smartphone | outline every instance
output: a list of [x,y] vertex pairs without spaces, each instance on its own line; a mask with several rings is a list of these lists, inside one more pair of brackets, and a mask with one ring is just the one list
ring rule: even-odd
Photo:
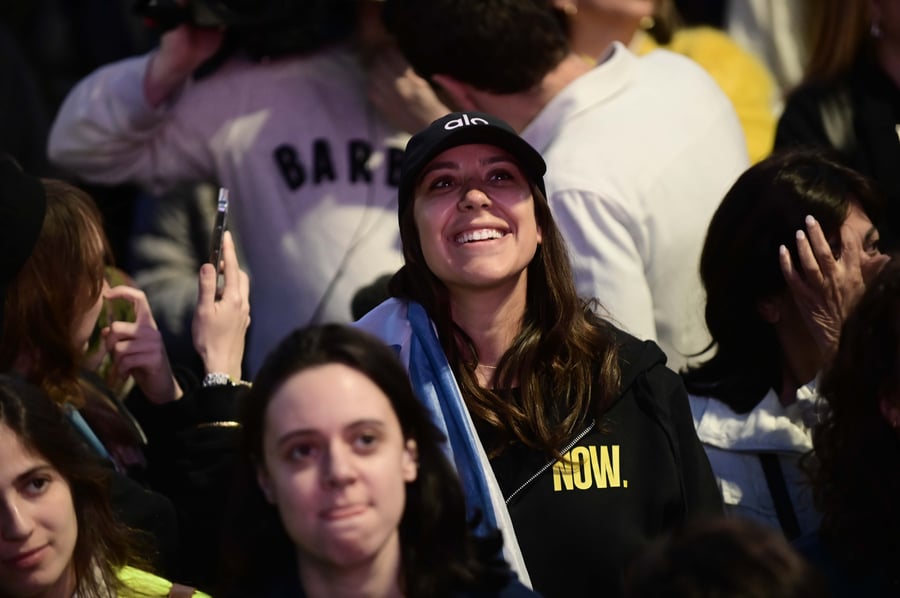
[[[229,204],[229,193],[227,188],[220,188],[218,196],[215,222],[212,234],[212,240],[210,257],[210,261],[219,273],[221,265],[223,245],[224,233],[226,229]],[[221,286],[222,280],[217,280],[217,296],[221,291]]]

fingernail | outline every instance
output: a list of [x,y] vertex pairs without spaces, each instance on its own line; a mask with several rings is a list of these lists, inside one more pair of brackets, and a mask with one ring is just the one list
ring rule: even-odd
[[816,222],[815,218],[811,215],[807,215],[805,218],[805,222],[807,226],[808,227],[814,225]]
[[799,242],[800,241],[805,239],[805,233],[801,230],[797,230],[796,233],[796,238]]
[[784,246],[783,244],[779,246],[779,254],[782,255],[786,255],[788,251],[785,245]]

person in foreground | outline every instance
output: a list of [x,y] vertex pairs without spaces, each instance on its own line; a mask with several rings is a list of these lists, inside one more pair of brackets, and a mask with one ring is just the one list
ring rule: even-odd
[[535,595],[517,581],[500,555],[502,540],[496,532],[491,538],[476,537],[467,522],[464,498],[457,476],[441,449],[442,436],[430,420],[428,411],[417,401],[402,365],[390,348],[361,330],[337,323],[300,329],[290,334],[268,355],[239,411],[244,432],[244,472],[250,479],[235,511],[233,579],[224,594],[238,596],[404,596],[417,597],[448,596],[513,597]]
[[626,583],[626,598],[688,598],[711,597],[746,598],[825,598],[829,596],[822,575],[800,555],[780,532],[753,520],[736,517],[716,517],[691,523],[656,541],[629,568]]
[[391,281],[392,298],[374,309],[356,324],[399,348],[420,398],[446,430],[450,450],[464,481],[470,508],[484,512],[486,524],[499,526],[509,547],[509,561],[524,575],[525,566],[535,589],[546,596],[621,595],[624,565],[650,538],[700,513],[721,512],[721,504],[709,464],[694,431],[685,391],[677,375],[665,366],[665,356],[654,342],[637,340],[612,326],[598,314],[595,303],[577,297],[565,245],[544,198],[544,159],[505,122],[485,113],[465,112],[445,115],[411,138],[406,150],[399,189],[399,217],[405,264]]
[[0,489],[0,596],[14,598],[41,596],[91,598],[128,597],[205,596],[134,567],[142,562],[133,532],[114,517],[109,498],[109,471],[82,441],[62,410],[38,388],[14,377],[0,374]]
[[837,598],[860,596],[884,597],[900,595],[900,576],[896,565],[900,550],[897,539],[900,534],[900,512],[896,509],[900,496],[900,380],[897,373],[900,360],[900,262],[895,259],[889,262],[871,283],[844,324],[836,354],[830,367],[823,372],[820,391],[827,405],[824,419],[813,429],[813,445],[817,459],[811,467],[814,497],[823,514],[820,530],[796,541],[794,545],[826,574],[833,594]]
[[800,460],[812,447],[810,428],[818,417],[817,376],[834,352],[844,317],[888,258],[878,250],[879,232],[875,225],[883,200],[869,179],[815,150],[780,151],[747,170],[727,193],[710,224],[701,260],[701,275],[706,293],[706,320],[716,349],[713,357],[683,374],[698,432],[720,486],[727,511],[782,529],[789,540],[818,528],[819,519]]

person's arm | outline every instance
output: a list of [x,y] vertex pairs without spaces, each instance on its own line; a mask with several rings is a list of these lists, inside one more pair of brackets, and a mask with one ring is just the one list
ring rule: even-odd
[[[52,124],[47,149],[51,162],[83,179],[102,184],[117,184],[134,181],[159,192],[179,180],[211,180],[205,145],[208,141],[203,135],[191,130],[197,115],[187,115],[182,119],[174,118],[172,105],[189,80],[192,70],[215,51],[210,39],[222,33],[209,30],[203,32],[203,39],[194,39],[180,28],[165,35],[159,49],[149,55],[126,59],[100,68],[81,81],[69,92]],[[197,47],[189,46],[193,40]]]
[[392,48],[384,50],[374,57],[368,68],[368,97],[385,119],[399,129],[414,134],[450,111],[438,97],[428,81],[417,75],[398,50]]
[[616,202],[592,193],[572,190],[553,193],[550,201],[556,222],[568,246],[579,295],[586,297],[596,297],[608,312],[610,320],[640,339],[657,340],[652,293],[645,272],[645,262],[639,245],[642,235],[633,215]]
[[196,69],[217,52],[223,42],[223,33],[222,29],[201,28],[183,24],[164,34],[161,39],[159,49],[151,55],[143,80],[143,92],[148,104],[154,108],[169,100],[174,93],[182,87]]

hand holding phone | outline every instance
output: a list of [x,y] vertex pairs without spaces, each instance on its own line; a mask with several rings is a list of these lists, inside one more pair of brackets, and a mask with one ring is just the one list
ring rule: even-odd
[[[217,273],[221,270],[222,262],[223,238],[226,228],[227,215],[229,207],[229,193],[227,188],[221,187],[219,191],[216,216],[214,227],[212,233],[212,242],[210,258],[210,262],[216,269]],[[221,292],[222,282],[220,279],[217,285],[217,298]]]

